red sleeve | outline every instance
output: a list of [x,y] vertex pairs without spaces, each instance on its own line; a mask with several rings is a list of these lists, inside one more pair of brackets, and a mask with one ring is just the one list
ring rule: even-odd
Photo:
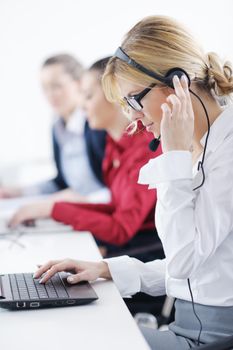
[[155,190],[148,190],[147,187],[137,184],[138,174],[138,169],[132,171],[128,178],[127,184],[121,194],[122,200],[116,207],[114,211],[110,204],[79,204],[59,202],[54,205],[52,213],[52,217],[56,220],[73,226],[74,229],[84,231],[91,231],[96,238],[115,245],[122,245],[128,242],[142,227],[145,220],[154,209],[156,201],[156,194]]
[[[122,163],[117,175],[112,177],[110,184],[112,195],[112,204],[81,204],[59,202],[54,205],[52,213],[52,217],[56,220],[73,226],[74,230],[89,231],[98,239],[111,244],[122,245],[126,243],[138,232],[146,228],[154,228],[154,222],[153,218],[156,200],[156,190],[148,190],[147,186],[140,185],[137,183],[140,168],[150,159],[152,155],[148,148],[148,141],[147,134],[143,135],[142,133],[139,135],[135,135],[132,139],[128,139],[128,145],[125,149],[121,159]],[[153,156],[160,154],[161,150],[158,150]]]

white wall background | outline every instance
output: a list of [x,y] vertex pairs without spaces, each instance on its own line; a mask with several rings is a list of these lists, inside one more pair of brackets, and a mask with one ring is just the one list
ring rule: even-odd
[[222,56],[233,60],[232,28],[233,8],[233,0],[227,0],[216,1],[210,0],[120,0],[88,0],[82,1],[69,0],[0,0],[0,177],[5,183],[30,182],[37,178],[44,177],[54,170],[45,166],[42,172],[37,169],[34,173],[29,169],[28,164],[42,164],[51,157],[50,136],[51,112],[42,95],[38,79],[41,62],[48,56],[61,52],[66,52],[76,55],[86,66],[100,57],[111,54],[119,45],[123,36],[133,24],[145,16],[155,14],[170,15],[184,22],[200,40],[207,51],[217,51]]

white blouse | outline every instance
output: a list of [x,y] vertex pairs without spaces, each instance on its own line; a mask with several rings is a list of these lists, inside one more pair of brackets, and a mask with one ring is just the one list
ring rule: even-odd
[[[143,263],[136,259],[125,256],[110,259],[106,259],[112,276],[122,295],[132,294],[141,291],[154,296],[166,293],[171,296],[185,300],[191,300],[187,279],[189,278],[195,303],[207,305],[224,306],[233,306],[233,106],[229,105],[221,114],[211,126],[204,163],[205,181],[201,188],[193,191],[202,181],[202,172],[197,170],[197,164],[192,168],[192,157],[190,152],[184,151],[171,151],[149,161],[141,170],[138,183],[149,184],[149,188],[157,188],[157,203],[155,219],[158,233],[163,245],[166,258],[162,260],[157,260],[147,263]],[[204,145],[206,136],[205,134],[200,143]]]

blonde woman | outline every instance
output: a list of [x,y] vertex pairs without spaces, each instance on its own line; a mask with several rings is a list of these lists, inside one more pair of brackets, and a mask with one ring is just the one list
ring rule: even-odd
[[172,19],[160,16],[154,16],[143,19],[130,30],[116,54],[108,64],[103,81],[107,97],[131,105],[131,118],[135,121],[140,120],[156,138],[161,135],[163,154],[150,162],[141,169],[139,181],[157,189],[156,226],[164,248],[166,258],[144,264],[138,260],[124,256],[95,263],[67,260],[47,263],[37,271],[36,278],[46,272],[41,281],[46,282],[55,272],[63,270],[75,270],[74,276],[69,277],[70,283],[76,283],[82,280],[94,280],[99,277],[113,279],[123,296],[141,291],[156,296],[166,293],[176,298],[175,321],[169,325],[169,331],[161,332],[143,328],[143,333],[152,349],[188,349],[203,343],[210,343],[232,334],[233,314],[233,214],[233,105],[221,107],[218,101],[220,96],[229,97],[233,90],[232,69],[228,63],[221,63],[217,55],[212,53],[206,54],[184,27]]

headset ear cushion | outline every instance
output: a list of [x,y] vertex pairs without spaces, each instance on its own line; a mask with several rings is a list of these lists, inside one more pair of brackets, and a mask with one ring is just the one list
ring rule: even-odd
[[174,88],[173,83],[173,78],[176,74],[177,75],[179,79],[183,76],[181,75],[185,75],[188,80],[188,87],[189,85],[189,88],[191,83],[190,78],[187,72],[181,68],[175,67],[177,68],[173,68],[168,71],[165,76],[166,82],[166,83],[169,87]]

